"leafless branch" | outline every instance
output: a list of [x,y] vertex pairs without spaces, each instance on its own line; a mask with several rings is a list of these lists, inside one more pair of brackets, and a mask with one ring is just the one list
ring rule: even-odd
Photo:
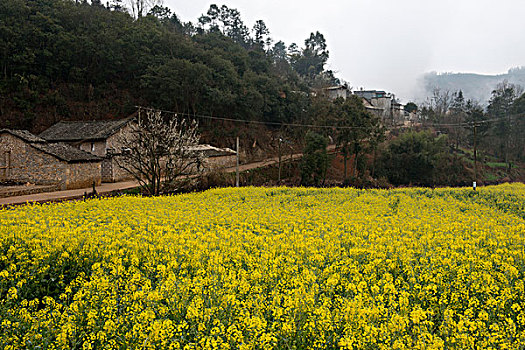
[[190,124],[185,120],[174,118],[167,120],[157,111],[147,111],[140,116],[137,123],[131,125],[130,131],[121,135],[119,140],[123,151],[116,158],[118,165],[137,179],[145,192],[153,195],[157,195],[162,192],[173,190],[181,179],[195,174],[201,170],[201,166],[204,162],[204,154],[197,149],[200,139],[197,123],[193,120]]

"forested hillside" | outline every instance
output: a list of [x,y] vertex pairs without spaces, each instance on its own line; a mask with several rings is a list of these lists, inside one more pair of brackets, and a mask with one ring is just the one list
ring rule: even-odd
[[[325,69],[329,54],[325,37],[314,29],[301,45],[275,42],[264,22],[259,19],[250,29],[236,9],[214,5],[194,23],[183,23],[169,8],[157,6],[132,15],[118,6],[118,0],[103,6],[100,1],[78,2],[71,0],[2,0],[0,7],[0,128],[27,129],[37,134],[60,120],[118,119],[129,116],[142,106],[175,112],[198,120],[203,142],[223,147],[234,147],[236,136],[241,138],[241,149],[256,159],[283,152],[304,151],[305,155],[300,174],[302,184],[324,184],[328,173],[327,157],[322,146],[331,139],[337,146],[341,162],[341,174],[335,177],[348,183],[382,177],[394,184],[447,185],[465,183],[475,178],[493,181],[522,179],[518,164],[524,160],[524,96],[519,85],[506,83],[493,89],[487,110],[465,97],[461,91],[435,89],[427,104],[412,105],[418,115],[417,130],[425,129],[431,133],[401,135],[406,129],[387,130],[376,116],[366,111],[360,99],[353,98],[331,102],[320,94],[311,94],[312,90],[340,83],[333,73]],[[502,165],[495,174],[489,163]],[[303,127],[279,127],[291,123],[301,124]]]
[[318,31],[305,41],[303,49],[294,44],[289,47],[282,42],[273,43],[264,22],[258,21],[251,30],[244,24],[237,10],[212,5],[208,13],[202,16],[197,24],[183,23],[168,8],[156,7],[149,11],[148,15],[136,18],[118,8],[108,8],[94,1],[92,5],[68,0],[5,0],[0,2],[0,127],[21,128],[39,132],[62,119],[86,120],[91,119],[122,118],[134,112],[135,106],[140,105],[186,113],[271,122],[288,122],[302,118],[308,111],[309,98],[307,92],[310,87],[336,82],[333,73],[323,70],[328,54],[324,37]]

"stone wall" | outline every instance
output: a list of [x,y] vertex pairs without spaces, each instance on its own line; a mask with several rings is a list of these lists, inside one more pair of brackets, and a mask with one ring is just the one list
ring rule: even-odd
[[328,89],[327,88],[326,93],[329,99],[334,100],[340,97],[346,100],[348,98],[349,94],[348,89],[344,87],[339,87],[341,88],[333,89]]
[[84,162],[80,163],[68,163],[66,167],[66,176],[65,187],[66,189],[87,188],[91,187],[94,181],[97,186],[101,184],[101,162]]
[[388,97],[384,97],[380,98],[375,98],[371,99],[371,103],[374,107],[378,107],[383,109],[383,113],[382,118],[387,121],[391,121],[392,117],[391,112],[392,104],[392,100]]
[[133,178],[130,174],[119,166],[115,158],[119,156],[107,156],[102,163],[102,182],[117,182],[129,180]]
[[101,162],[68,163],[33,147],[29,143],[4,131],[0,136],[0,159],[4,159],[6,154],[9,154],[10,163],[7,169],[0,169],[0,176],[4,176],[3,180],[9,180],[19,182],[27,182],[42,185],[55,185],[61,190],[87,187],[91,186],[93,181],[99,185],[101,181]]
[[70,144],[86,152],[91,153],[100,157],[105,158],[100,165],[100,177],[102,182],[115,182],[124,181],[132,179],[132,176],[127,172],[118,166],[118,165],[114,158],[117,157],[113,154],[122,152],[120,141],[119,143],[120,134],[130,132],[131,126],[126,125],[116,133],[108,138],[107,140],[101,141],[86,141],[79,144],[72,143]]
[[16,196],[20,196],[29,195],[47,192],[52,192],[60,189],[55,185],[35,185],[33,184],[29,185],[25,185],[11,186],[0,186],[0,198],[4,198]]
[[113,182],[112,163],[112,159],[110,158],[106,158],[102,161],[101,168],[101,177],[103,182]]
[[7,181],[8,169],[10,162],[11,155],[10,151],[2,150],[0,150],[0,181]]
[[130,180],[133,179],[133,176],[129,174],[130,173],[120,167],[114,158],[112,159],[113,169],[113,180],[114,182]]
[[106,154],[106,142],[104,141],[85,141],[87,142],[82,142],[79,147],[76,147],[86,152],[94,154],[100,157],[104,157]]
[[232,167],[236,165],[236,155],[225,155],[227,156],[208,157],[206,161],[206,167],[210,169],[210,170],[214,169],[218,169]]
[[126,171],[119,166],[115,158],[119,155],[113,155],[110,153],[118,154],[122,152],[122,145],[119,140],[122,136],[122,134],[129,133],[131,130],[131,126],[128,124],[123,127],[116,133],[110,136],[106,141],[106,149],[111,151],[105,156],[110,159],[106,162],[108,169],[111,169],[111,178],[106,177],[102,180],[109,182],[116,182],[130,180],[134,178]]
[[39,184],[65,184],[65,175],[66,163],[61,161],[54,157],[34,148],[26,142],[8,133],[2,133],[0,136],[0,154],[4,155],[10,152],[10,161],[9,168],[4,170],[5,179],[20,182],[27,182]]
[[106,146],[105,144],[106,149],[111,149],[115,153],[120,153],[122,150],[122,145],[119,141],[123,134],[129,133],[131,130],[131,126],[128,124],[123,127],[117,132],[109,137],[106,141]]

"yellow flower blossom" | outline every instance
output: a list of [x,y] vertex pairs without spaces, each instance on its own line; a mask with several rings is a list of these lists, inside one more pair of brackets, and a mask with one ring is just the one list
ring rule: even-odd
[[[510,184],[477,189],[411,189],[383,190],[288,188],[229,188],[191,194],[153,198],[125,197],[0,209],[0,349],[36,348],[59,349],[281,349],[525,349],[525,184]],[[391,202],[396,201],[396,211],[392,211]]]

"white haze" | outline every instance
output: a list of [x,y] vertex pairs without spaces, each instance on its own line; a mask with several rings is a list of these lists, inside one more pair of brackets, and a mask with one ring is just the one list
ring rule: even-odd
[[223,1],[195,0],[191,1],[165,0],[164,5],[170,7],[184,22],[191,21],[195,23],[200,15],[206,12],[210,4],[225,5],[239,10],[246,25],[251,28],[257,19],[265,20],[274,41],[282,40],[288,45],[294,42],[301,46],[310,33],[318,30],[325,35],[330,53],[329,68],[336,71],[338,77],[348,82],[353,88],[382,89],[392,92],[406,101],[422,94],[416,84],[419,76],[428,71],[447,72],[471,72],[485,74],[503,73],[512,67],[525,65],[525,44],[523,35],[525,31],[525,0],[443,0],[439,1],[419,0],[371,0],[279,1],[227,0]]

